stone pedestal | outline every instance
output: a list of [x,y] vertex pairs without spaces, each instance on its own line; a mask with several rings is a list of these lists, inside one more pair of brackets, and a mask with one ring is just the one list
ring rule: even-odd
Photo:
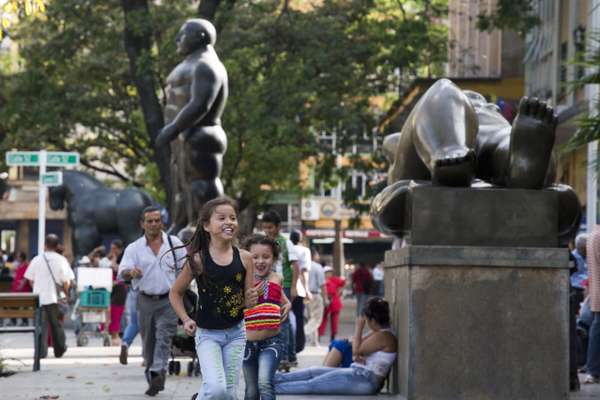
[[393,326],[399,337],[398,364],[392,375],[392,386],[406,400],[555,400],[568,398],[568,250],[549,247],[494,247],[411,245],[404,248],[387,252],[385,259],[385,293],[391,307]]

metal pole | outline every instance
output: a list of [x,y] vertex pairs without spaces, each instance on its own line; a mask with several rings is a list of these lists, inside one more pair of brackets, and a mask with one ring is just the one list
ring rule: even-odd
[[43,253],[44,249],[45,234],[46,204],[46,188],[42,181],[42,177],[46,172],[47,154],[46,150],[41,150],[39,153],[39,180],[38,184],[39,188],[38,220],[38,255]]

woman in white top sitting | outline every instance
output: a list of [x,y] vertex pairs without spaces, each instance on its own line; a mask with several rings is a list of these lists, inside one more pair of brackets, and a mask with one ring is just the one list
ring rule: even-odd
[[[315,367],[288,373],[275,375],[275,390],[277,394],[326,394],[369,395],[376,394],[380,389],[397,355],[397,340],[394,334],[389,330],[390,320],[389,304],[384,300],[376,297],[369,300],[364,306],[362,315],[357,321],[352,342],[352,350],[354,361],[348,368],[324,367]],[[372,332],[363,338],[363,331],[366,324]]]

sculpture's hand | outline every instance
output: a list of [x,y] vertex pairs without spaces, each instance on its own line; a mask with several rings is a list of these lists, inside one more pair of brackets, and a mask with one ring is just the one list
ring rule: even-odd
[[157,137],[155,143],[155,147],[160,148],[167,146],[177,135],[177,129],[173,124],[169,124],[163,127],[161,131]]

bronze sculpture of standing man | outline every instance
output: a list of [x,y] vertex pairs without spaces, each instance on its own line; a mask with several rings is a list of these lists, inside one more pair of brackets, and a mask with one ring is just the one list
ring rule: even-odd
[[170,170],[172,186],[170,203],[171,207],[170,213],[172,222],[170,232],[175,233],[197,220],[197,212],[205,202],[223,194],[223,187],[219,177],[222,167],[222,161],[227,145],[226,135],[221,126],[221,119],[228,95],[228,78],[226,69],[218,57],[213,47],[216,41],[216,30],[209,21],[202,19],[190,19],[183,24],[176,38],[177,51],[186,58],[172,70],[167,79],[165,117],[165,125],[156,140],[156,147],[170,145],[172,152]]

